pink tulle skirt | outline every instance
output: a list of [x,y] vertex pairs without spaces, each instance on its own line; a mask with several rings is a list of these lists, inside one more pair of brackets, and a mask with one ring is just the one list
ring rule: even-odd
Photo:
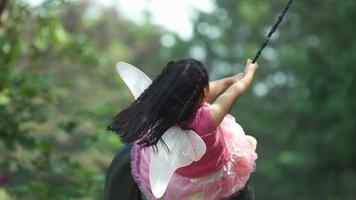
[[[255,151],[257,142],[252,136],[245,135],[244,131],[239,124],[237,124],[233,116],[227,115],[218,128],[222,129],[226,146],[228,150],[228,161],[221,169],[206,177],[198,178],[187,178],[174,173],[172,177],[165,193],[161,199],[164,200],[180,200],[197,199],[210,200],[225,199],[237,193],[242,189],[243,189],[251,174],[255,169],[255,160],[257,159],[257,155]],[[132,161],[131,159],[132,174],[140,189],[143,192],[147,199],[153,200],[158,199],[153,196],[150,188],[149,175],[150,151],[140,150],[138,146],[134,145],[132,152]]]

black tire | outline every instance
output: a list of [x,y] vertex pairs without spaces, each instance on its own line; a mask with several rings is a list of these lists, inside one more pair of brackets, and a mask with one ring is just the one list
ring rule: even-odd
[[107,171],[105,184],[104,193],[105,200],[142,200],[140,191],[138,187],[131,174],[130,157],[131,153],[132,145],[128,145],[123,147],[119,153],[115,157],[112,161]]

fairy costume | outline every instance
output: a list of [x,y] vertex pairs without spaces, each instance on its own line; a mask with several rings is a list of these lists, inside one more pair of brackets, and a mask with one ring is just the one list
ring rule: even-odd
[[[231,115],[227,114],[218,127],[216,127],[211,116],[208,103],[204,103],[197,111],[193,119],[188,126],[191,130],[183,130],[178,127],[171,127],[162,137],[170,151],[168,151],[163,144],[158,143],[157,147],[158,153],[153,152],[152,147],[142,148],[134,143],[131,159],[132,174],[140,189],[148,199],[165,199],[169,200],[184,199],[196,199],[213,200],[227,198],[233,195],[244,187],[255,167],[255,161],[258,155],[255,153],[256,141],[253,137],[245,135],[244,131]],[[137,89],[140,82],[144,82],[147,87],[150,83],[149,78],[140,71],[132,66],[124,63],[120,63],[117,68],[120,74],[136,98],[138,97],[145,87]]]

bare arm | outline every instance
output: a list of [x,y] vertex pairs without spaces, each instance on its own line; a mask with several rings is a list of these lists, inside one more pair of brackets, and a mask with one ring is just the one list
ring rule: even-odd
[[244,73],[239,73],[239,74],[221,79],[209,82],[209,89],[208,93],[207,98],[208,101],[214,98],[223,92],[234,83],[239,80],[243,77]]
[[211,114],[216,126],[218,126],[226,114],[228,113],[230,109],[237,100],[243,95],[250,85],[252,81],[258,67],[259,66],[255,63],[250,63],[253,62],[249,59],[245,68],[245,73],[243,77],[239,80],[232,84],[231,86],[227,88],[225,92],[219,96],[216,100],[209,108]]

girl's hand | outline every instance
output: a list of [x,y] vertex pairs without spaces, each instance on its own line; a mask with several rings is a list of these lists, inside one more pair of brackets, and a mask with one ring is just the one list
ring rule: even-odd
[[247,73],[248,73],[252,72],[254,74],[257,70],[259,67],[257,63],[252,63],[252,61],[253,60],[249,59],[247,60],[247,64],[246,64],[244,72]]
[[247,63],[245,67],[244,72],[239,73],[235,75],[231,78],[233,78],[233,83],[238,81],[242,79],[245,75],[247,73],[251,73],[255,74],[255,73],[259,67],[257,63],[252,63],[252,61],[253,60],[249,59],[248,58]]
[[230,86],[227,90],[216,99],[214,103],[209,106],[209,110],[216,126],[218,126],[223,119],[224,117],[229,111],[233,105],[246,91],[249,87],[258,68],[258,64],[254,63],[249,59],[247,62],[244,72],[243,76],[238,74],[236,76],[237,81]]

